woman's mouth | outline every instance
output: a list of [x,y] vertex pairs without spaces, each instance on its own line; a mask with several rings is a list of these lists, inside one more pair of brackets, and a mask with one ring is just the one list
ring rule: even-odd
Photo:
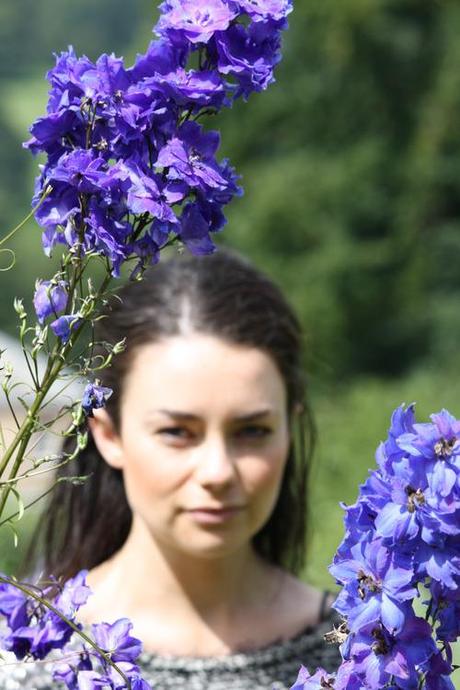
[[202,524],[220,524],[228,521],[235,517],[242,512],[243,508],[242,506],[223,506],[225,507],[216,508],[200,507],[186,510],[185,512],[190,515],[193,520]]

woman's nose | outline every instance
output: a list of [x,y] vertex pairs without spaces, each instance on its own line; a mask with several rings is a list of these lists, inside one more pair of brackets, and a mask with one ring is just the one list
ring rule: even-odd
[[237,475],[234,459],[224,438],[217,436],[213,436],[204,440],[196,449],[197,456],[196,461],[195,479],[203,486],[207,488],[225,487],[233,483]]

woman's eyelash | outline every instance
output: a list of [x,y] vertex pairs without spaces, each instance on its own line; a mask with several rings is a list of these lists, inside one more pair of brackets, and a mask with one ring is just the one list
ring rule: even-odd
[[168,427],[160,428],[157,433],[162,434],[173,436],[179,438],[185,438],[191,436],[191,432],[185,428],[176,426],[177,427],[171,426],[173,427]]
[[259,425],[250,425],[243,427],[236,432],[238,436],[248,436],[252,438],[262,438],[266,436],[271,433],[271,429],[265,426]]

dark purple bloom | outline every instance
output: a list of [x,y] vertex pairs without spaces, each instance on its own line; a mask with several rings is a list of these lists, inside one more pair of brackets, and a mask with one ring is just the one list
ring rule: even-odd
[[[226,221],[222,208],[240,191],[233,171],[225,160],[221,165],[214,159],[220,140],[217,132],[208,132],[189,118],[230,105],[234,98],[266,87],[273,77],[273,68],[279,58],[280,34],[291,8],[290,0],[172,0],[165,0],[161,6],[161,18],[156,28],[161,40],[151,42],[145,54],[138,55],[134,66],[126,70],[123,59],[105,53],[96,62],[77,56],[72,47],[58,56],[47,76],[51,86],[47,114],[32,125],[32,138],[27,145],[34,153],[45,151],[48,159],[37,182],[33,205],[40,200],[46,187],[51,184],[52,191],[36,211],[36,219],[43,229],[43,246],[48,255],[57,243],[73,247],[78,242],[83,252],[96,252],[108,258],[113,276],[119,276],[124,261],[137,256],[140,261],[135,271],[157,260],[163,237],[158,243],[150,229],[162,227],[181,235],[194,252],[207,253],[214,249],[208,233],[221,230]],[[198,65],[191,69],[187,59],[200,47]],[[53,328],[64,328],[67,318],[53,323]]]
[[157,76],[156,81],[161,86],[163,91],[179,105],[190,107],[189,105],[214,107],[219,110],[226,102],[227,98],[222,77],[214,71],[199,71],[191,70],[187,71],[182,68],[178,69],[163,76]]
[[12,584],[4,583],[0,583],[0,614],[6,617],[7,624],[13,631],[28,624],[31,615],[28,609],[26,596],[16,587]]
[[425,676],[425,687],[430,690],[457,690],[449,677],[453,670],[452,665],[452,658],[445,659],[442,654],[439,652],[431,657],[429,668]]
[[[26,148],[30,148],[35,153],[43,149],[48,150],[49,146],[79,127],[81,124],[81,117],[77,111],[68,109],[64,109],[57,112],[52,112],[48,115],[37,119],[30,129],[33,138],[25,144]],[[66,150],[62,145],[62,153]]]
[[134,66],[127,71],[134,83],[147,77],[153,77],[159,75],[165,75],[175,71],[180,67],[185,68],[187,57],[187,51],[179,49],[168,41],[157,40],[151,42],[145,54],[138,54]]
[[240,7],[255,21],[270,19],[277,21],[283,20],[292,10],[292,0],[237,0]]
[[107,400],[111,395],[113,391],[110,388],[91,383],[89,383],[85,388],[82,399],[82,408],[87,416],[92,417],[94,409],[98,409],[104,407]]
[[452,522],[452,510],[454,506],[443,505],[438,496],[426,485],[427,479],[423,482],[420,478],[419,467],[415,476],[409,469],[402,470],[397,476],[393,477],[389,489],[389,493],[386,505],[382,508],[375,520],[375,526],[378,534],[394,541],[414,539],[420,536],[429,543],[436,539],[436,535],[439,531],[449,534],[456,529]]
[[403,628],[408,609],[406,602],[418,594],[413,584],[413,558],[405,554],[397,553],[385,547],[381,539],[375,538],[371,542],[364,541],[354,544],[345,557],[339,552],[329,570],[344,587],[333,606],[343,615],[347,616],[349,626],[353,630],[381,620],[389,632],[398,632]]
[[162,35],[174,32],[181,34],[192,43],[207,43],[216,31],[224,31],[228,28],[230,23],[237,15],[237,10],[234,3],[228,3],[223,0],[166,0],[160,7],[162,14],[155,30],[158,34]]
[[[72,628],[55,613],[29,597],[22,596],[26,603],[27,615],[21,614],[22,625],[18,626],[18,619],[17,612],[13,611],[7,619],[11,632],[5,637],[3,641],[7,649],[14,652],[17,658],[23,658],[27,653],[38,659],[44,659],[51,650],[62,648],[69,640],[73,632]],[[53,603],[67,618],[74,619],[76,611],[87,599],[90,590],[84,585],[84,579],[86,572],[67,582],[61,593],[54,599]]]
[[[65,684],[68,690],[81,690],[81,685],[79,681],[79,675],[84,671],[92,671],[92,664],[88,653],[79,653],[77,662],[73,657],[71,663],[63,662],[58,662],[53,665],[53,670],[52,674],[53,680]],[[64,656],[65,654],[65,647],[64,649]]]
[[155,166],[169,168],[169,179],[180,179],[192,187],[204,186],[223,190],[227,187],[228,183],[214,156],[219,146],[220,140],[219,134],[214,131],[206,132],[196,123],[190,121],[183,124],[178,131],[178,135],[174,137],[160,150]]
[[87,194],[101,189],[106,179],[106,173],[107,165],[105,159],[89,151],[77,150],[70,153],[64,154],[53,169],[49,171],[49,182],[58,181],[66,183],[71,186],[76,188],[78,192]]
[[79,325],[80,321],[79,316],[75,314],[69,315],[64,315],[60,317],[51,323],[51,328],[56,336],[61,339],[64,344],[69,340],[72,331]]
[[153,175],[149,168],[144,168],[134,163],[130,163],[126,168],[127,208],[134,214],[141,214],[148,213],[161,222],[178,223],[177,218],[169,203],[178,203],[186,196],[188,189],[186,184],[165,185],[164,181],[160,176]]
[[39,321],[42,325],[46,318],[51,315],[57,316],[59,312],[63,311],[66,307],[68,296],[67,289],[68,287],[65,281],[59,281],[56,285],[49,281],[40,281],[37,284],[33,300],[34,306]]
[[431,606],[432,610],[436,613],[436,619],[439,624],[436,629],[436,638],[444,642],[455,642],[460,636],[460,582],[455,590],[450,590],[444,587],[442,582],[435,581],[430,584],[431,601],[425,601],[424,603]]
[[261,22],[252,25],[247,28],[238,24],[232,26],[225,32],[217,34],[214,40],[217,54],[217,67],[221,74],[235,76],[240,86],[235,94],[235,98],[241,95],[246,98],[254,91],[263,91],[274,81],[273,72],[274,67],[281,60],[281,34],[270,22]]
[[379,465],[383,472],[393,474],[393,464],[408,454],[402,449],[398,443],[398,438],[404,434],[413,431],[415,420],[415,405],[411,404],[406,409],[403,404],[393,412],[391,419],[391,425],[388,434],[387,440],[378,447],[376,455],[377,464]]
[[406,623],[402,631],[396,636],[390,635],[382,626],[370,626],[356,634],[352,634],[343,653],[345,658],[354,661],[354,672],[365,679],[365,687],[374,688],[382,688],[393,676],[406,682],[413,683],[409,687],[417,688],[420,671],[428,664],[431,657],[437,653],[437,648],[431,636],[431,629],[428,623],[422,619],[412,616]]
[[442,534],[438,534],[436,539],[429,544],[422,541],[418,546],[416,553],[417,566],[416,571],[418,579],[422,581],[427,577],[442,584],[444,590],[459,590],[460,586],[460,551],[458,547],[458,538],[449,538]]
[[[68,224],[71,220],[76,218],[80,208],[78,194],[75,188],[63,183],[55,182],[53,185],[53,193],[47,197],[36,212],[35,217],[37,221],[45,230],[43,241],[45,252],[49,255],[53,247],[59,242],[66,242],[61,229],[65,229]],[[39,194],[35,196],[33,201],[34,205],[38,203],[38,199],[41,194],[41,189]]]
[[209,226],[202,214],[197,204],[190,203],[186,206],[182,215],[179,234],[181,239],[190,251],[192,253],[196,255],[205,255],[214,252],[216,248],[209,235]]
[[94,100],[96,97],[102,101],[104,96],[115,96],[118,100],[121,94],[130,86],[131,80],[129,75],[125,69],[123,60],[112,54],[111,55],[103,54],[98,59],[94,67],[88,69],[82,74],[81,82],[85,90],[86,97],[90,97]]
[[48,655],[51,650],[62,648],[68,641],[73,633],[72,628],[65,623],[57,616],[55,614],[48,616],[44,616],[37,624],[17,629],[8,636],[5,641],[9,649],[14,652],[19,659],[26,654],[30,654],[37,659],[43,659]]

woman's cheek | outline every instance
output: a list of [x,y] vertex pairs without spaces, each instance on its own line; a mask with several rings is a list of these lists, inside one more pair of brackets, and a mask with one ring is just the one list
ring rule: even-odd
[[149,440],[131,446],[129,455],[125,456],[124,471],[124,478],[125,486],[128,497],[145,496],[147,500],[158,499],[167,496],[182,484],[186,479],[188,471],[187,457],[178,458],[176,453],[167,448],[161,448],[153,441]]
[[255,500],[267,503],[273,508],[279,492],[286,462],[284,455],[278,452],[274,452],[271,456],[268,456],[255,462],[247,469],[246,482],[245,482],[248,493],[252,495]]

